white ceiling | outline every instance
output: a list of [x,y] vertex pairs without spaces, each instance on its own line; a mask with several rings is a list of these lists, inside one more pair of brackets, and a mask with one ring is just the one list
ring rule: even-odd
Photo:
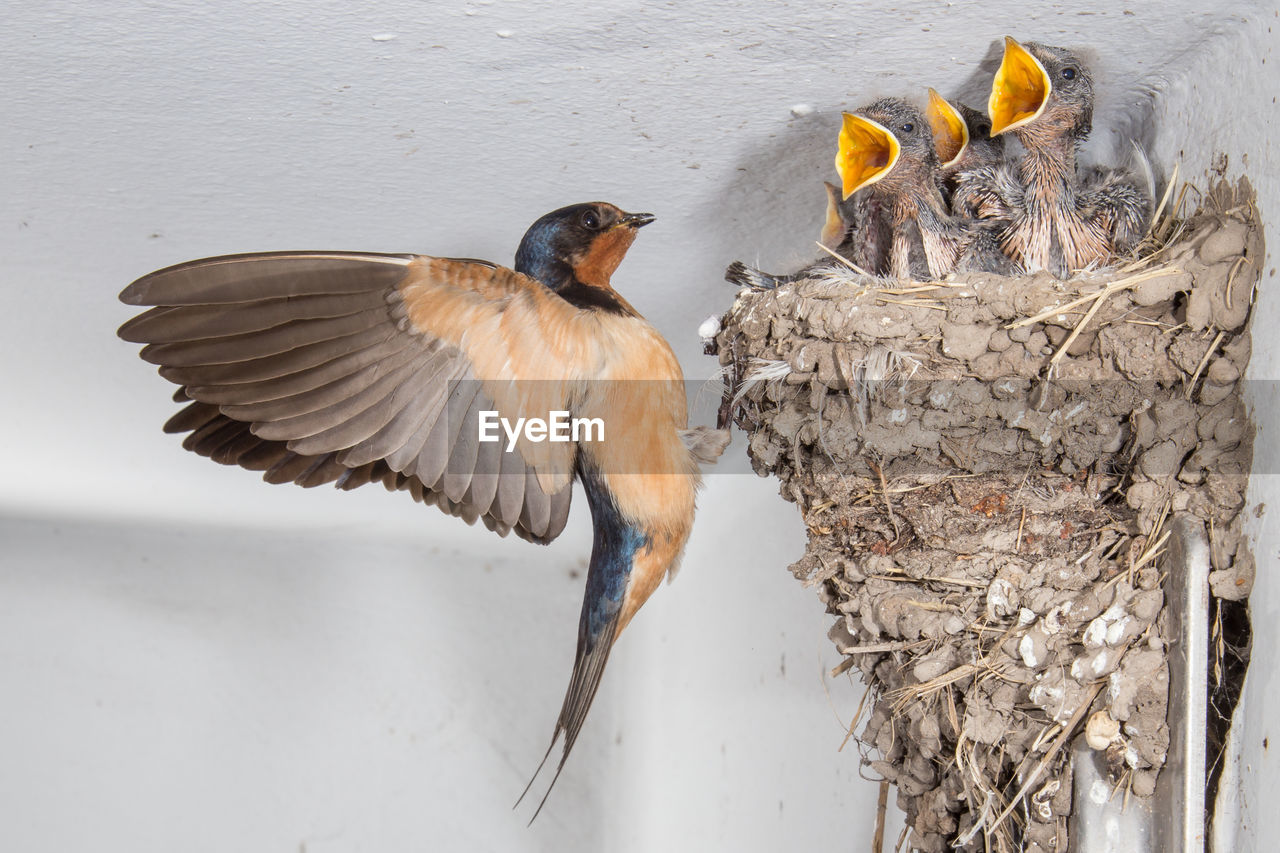
[[[73,780],[91,797],[117,781],[116,763],[163,729],[153,780],[125,773],[112,797],[123,820],[83,823],[85,833],[134,830],[132,783],[169,804],[166,774],[187,759],[210,762],[210,795],[252,799],[257,748],[279,763],[281,803],[254,801],[253,826],[202,828],[199,841],[159,830],[131,849],[239,849],[292,831],[283,814],[314,830],[303,849],[411,849],[426,829],[468,824],[476,848],[747,849],[862,844],[875,789],[858,781],[854,756],[835,752],[861,691],[850,684],[826,704],[820,607],[782,571],[804,546],[798,517],[766,481],[711,477],[683,575],[628,632],[553,811],[530,833],[505,810],[508,793],[537,761],[564,684],[581,580],[565,567],[581,566],[591,539],[581,506],[563,542],[547,550],[495,539],[391,495],[284,490],[187,454],[158,428],[173,410],[168,387],[114,331],[131,313],[115,296],[131,279],[168,264],[219,253],[297,248],[411,251],[509,261],[526,226],[547,209],[596,198],[656,214],[615,277],[615,285],[673,341],[691,379],[711,373],[694,329],[733,297],[720,274],[736,258],[784,269],[812,258],[841,110],[890,94],[920,98],[929,85],[978,105],[1004,34],[1089,52],[1098,85],[1093,156],[1108,160],[1136,136],[1161,170],[1199,176],[1219,150],[1254,179],[1264,211],[1280,209],[1280,157],[1269,141],[1277,122],[1276,2],[924,2],[517,2],[513,0],[249,3],[242,0],[70,0],[58,4],[7,2],[0,11],[0,288],[0,415],[0,514],[14,546],[0,549],[0,679],[24,691],[4,753],[58,758],[42,768],[48,799],[29,793],[28,776],[0,769],[0,796],[24,809],[21,840],[76,836],[60,793]],[[436,755],[383,744],[365,766],[322,751],[349,711],[368,730],[441,714],[429,741],[457,727],[453,703],[487,700],[497,703],[464,739],[439,754],[458,766],[485,751],[484,771],[423,780]],[[347,699],[300,742],[262,728],[261,719],[292,720],[329,669],[336,689],[373,682],[394,696],[392,713]],[[456,640],[468,655],[421,669],[425,639],[416,621],[452,618],[479,595],[487,620]],[[455,798],[488,786],[495,801],[473,814],[423,797],[456,783]],[[235,703],[200,747],[174,719]],[[324,781],[355,766],[380,775],[357,803]],[[1274,340],[1259,334],[1255,376],[1280,373]],[[190,674],[206,652],[232,662],[211,685]],[[242,532],[252,527],[324,531],[318,542]],[[388,542],[402,546],[381,570],[358,562]],[[1280,768],[1257,757],[1262,792],[1280,786]],[[1279,451],[1265,427],[1258,454],[1271,473]],[[1255,613],[1274,624],[1280,604],[1255,594]],[[1260,328],[1274,328],[1276,309],[1264,293]],[[1275,554],[1278,535],[1263,529],[1258,553]],[[814,784],[782,805],[777,787]],[[114,719],[122,736],[105,738],[93,725]],[[623,821],[611,793],[640,809]],[[243,680],[259,654],[263,681]],[[369,644],[353,654],[345,629]],[[728,452],[743,470],[741,436]],[[59,539],[75,518],[96,520]],[[1280,696],[1268,681],[1258,707]]]

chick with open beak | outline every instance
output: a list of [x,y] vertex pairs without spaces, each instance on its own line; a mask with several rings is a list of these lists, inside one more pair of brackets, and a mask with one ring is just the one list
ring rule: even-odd
[[845,197],[862,191],[879,200],[886,210],[892,235],[887,268],[879,271],[901,279],[931,280],[941,278],[957,269],[1008,272],[1011,265],[989,240],[989,226],[950,215],[939,187],[939,160],[929,123],[915,107],[899,99],[882,99],[854,113],[845,113],[838,144],[836,168],[841,177]]
[[1027,151],[1015,165],[981,167],[960,173],[952,207],[967,214],[1007,222],[1000,236],[1002,248],[1029,271],[1044,269],[1066,278],[1072,271],[1107,262],[1113,255],[1129,251],[1142,238],[1151,207],[1151,194],[1120,173],[1098,173],[1098,179],[1086,183],[1077,174],[1076,151],[1092,130],[1093,90],[1091,74],[1073,53],[1063,49],[1007,38],[1003,60],[994,78],[988,105],[992,137],[1011,132]]
[[985,114],[968,106],[944,99],[936,90],[929,88],[929,105],[925,111],[933,133],[935,148],[939,162],[939,178],[944,197],[949,203],[954,194],[959,173],[986,166],[997,166],[1005,159],[1005,136],[991,136],[991,122]]

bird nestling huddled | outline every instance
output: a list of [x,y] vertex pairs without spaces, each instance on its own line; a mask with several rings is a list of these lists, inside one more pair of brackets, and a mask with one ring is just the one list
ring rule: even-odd
[[[1058,278],[1105,264],[1133,250],[1143,238],[1152,207],[1153,187],[1117,169],[1077,169],[1076,152],[1091,131],[1093,107],[1092,75],[1069,50],[1006,38],[1003,59],[992,83],[986,116],[967,106],[953,104],[931,88],[925,113],[903,99],[886,98],[844,115],[834,163],[842,185],[827,184],[827,212],[819,243],[834,254],[790,275],[771,275],[734,261],[724,277],[735,284],[764,290],[848,265],[874,275],[928,282],[966,271],[1017,274],[1046,270]],[[1012,135],[1024,151],[1016,158],[1006,153],[1004,140]]]

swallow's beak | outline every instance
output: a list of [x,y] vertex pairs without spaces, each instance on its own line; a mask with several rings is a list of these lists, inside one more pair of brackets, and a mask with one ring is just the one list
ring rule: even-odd
[[855,114],[845,113],[843,117],[843,126],[838,138],[838,150],[835,161],[837,171],[842,178],[843,198],[847,199],[854,192],[883,178],[895,165],[899,155],[900,144],[889,130],[875,121]]
[[961,158],[969,142],[969,130],[966,122],[958,110],[935,90],[930,87],[927,114],[930,123],[936,152],[941,166],[945,168],[955,165]]
[[1002,63],[994,78],[988,105],[988,112],[992,121],[991,137],[1022,126],[1042,115],[1053,87],[1043,64],[1011,37],[1006,37],[1006,45]]
[[654,221],[656,217],[649,213],[625,213],[618,221],[615,225],[622,226],[627,226],[633,229],[637,229]]

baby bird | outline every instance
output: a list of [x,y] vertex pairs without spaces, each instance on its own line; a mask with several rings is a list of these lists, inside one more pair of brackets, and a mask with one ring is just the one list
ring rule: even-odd
[[866,194],[845,199],[840,188],[824,180],[827,204],[824,224],[818,242],[863,270],[875,270],[883,267],[890,243],[890,235],[884,207],[879,201]]
[[942,278],[957,269],[1008,272],[1012,265],[997,249],[988,226],[951,215],[943,199],[938,180],[939,161],[928,123],[916,108],[899,99],[883,99],[855,113],[845,113],[835,165],[842,179],[844,197],[863,191],[884,205],[892,235],[887,265],[881,271],[894,277],[927,280]]
[[[998,163],[1003,159],[1004,139],[989,137],[990,123],[979,112],[963,106],[957,109],[930,88],[929,125],[932,129],[933,158],[927,152],[928,144],[910,141],[903,148],[891,133],[878,148],[863,137],[880,133],[874,129],[858,131],[861,148],[849,155],[856,159],[866,155],[882,161],[883,170],[852,188],[837,156],[837,167],[845,184],[844,190],[826,182],[827,204],[825,220],[818,242],[840,257],[824,257],[791,275],[769,274],[735,260],[724,273],[727,282],[762,291],[846,267],[841,258],[868,272],[921,279],[941,277],[956,269],[1009,273],[1017,272],[1017,266],[1002,253],[991,227],[950,216],[948,202],[954,188],[954,177],[962,170]],[[912,125],[907,140],[929,140],[929,130],[917,112],[903,101],[886,100],[868,107],[911,112],[902,123]],[[896,169],[894,178],[874,191],[856,192]],[[921,260],[921,253],[932,253],[933,265]],[[845,128],[858,119],[846,113]],[[851,138],[842,130],[841,145]],[[892,147],[897,162],[889,162]]]
[[1150,213],[1151,195],[1117,172],[1102,173],[1092,182],[1081,181],[1076,170],[1076,150],[1091,131],[1093,100],[1092,77],[1075,55],[1063,49],[1032,43],[1022,45],[1008,36],[1003,60],[993,82],[988,106],[993,136],[1013,132],[1027,152],[1016,165],[983,167],[961,173],[953,205],[957,210],[986,219],[1004,220],[1000,246],[1029,271],[1046,269],[1062,279],[1074,270],[1107,261],[1113,254],[1126,252],[1141,240]]
[[1005,137],[991,135],[991,123],[988,117],[979,111],[962,104],[956,106],[930,87],[926,114],[929,120],[939,161],[939,175],[944,196],[949,203],[954,194],[959,173],[981,167],[998,165],[1005,160]]
[[811,278],[826,272],[852,267],[871,272],[882,268],[888,251],[890,236],[883,205],[864,194],[845,200],[840,189],[829,182],[824,182],[826,193],[825,219],[817,242],[831,252],[792,274],[770,274],[735,260],[725,271],[725,280],[736,286],[760,290],[774,289],[782,285]]

